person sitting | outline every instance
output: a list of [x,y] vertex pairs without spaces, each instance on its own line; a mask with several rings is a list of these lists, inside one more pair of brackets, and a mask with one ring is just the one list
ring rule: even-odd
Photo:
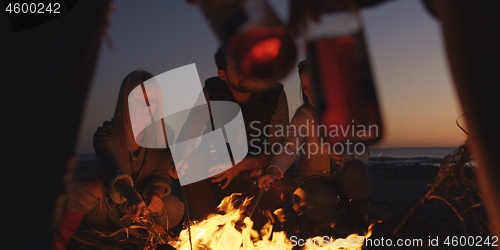
[[[317,125],[315,106],[316,100],[312,89],[307,62],[305,60],[300,62],[298,71],[301,80],[302,98],[304,103],[297,110],[290,124],[287,136],[283,143],[284,147],[283,153],[274,156],[268,169],[268,173],[259,179],[258,184],[260,188],[268,189],[271,183],[280,178],[290,167],[297,156],[298,148],[304,143],[302,155],[293,175],[300,185],[295,191],[293,206],[297,213],[302,213],[311,219],[318,221],[323,220],[332,214],[338,205],[347,209],[347,213],[354,230],[359,229],[363,231],[367,229],[370,196],[370,179],[367,168],[364,164],[369,158],[369,151],[367,150],[361,154],[349,154],[345,152],[335,152],[328,143],[324,143],[324,139]],[[309,148],[318,149],[314,152]]]
[[[168,170],[173,161],[170,150],[164,147],[148,148],[139,146],[135,139],[142,145],[151,144],[163,145],[167,143],[162,133],[155,133],[158,126],[148,126],[152,120],[151,113],[156,117],[161,117],[162,111],[161,96],[158,85],[143,83],[154,76],[150,73],[142,70],[136,70],[127,75],[122,83],[113,119],[105,122],[94,135],[94,147],[96,156],[99,162],[98,175],[78,183],[74,183],[68,188],[66,205],[62,215],[52,249],[65,249],[71,238],[81,222],[90,228],[100,231],[115,231],[124,227],[128,227],[133,220],[139,217],[144,209],[149,209],[155,219],[157,224],[165,228],[172,228],[180,222],[184,213],[183,203],[175,196],[170,194],[172,180]],[[144,94],[141,89],[145,84],[148,95],[146,103]],[[133,128],[142,128],[142,133],[134,133]]]
[[[253,185],[253,175],[257,178],[263,174],[271,159],[273,154],[271,149],[273,145],[281,143],[285,137],[276,131],[287,126],[289,121],[287,100],[282,84],[275,82],[269,82],[270,89],[263,90],[258,88],[263,82],[248,78],[241,75],[236,64],[221,47],[217,51],[214,56],[218,71],[218,76],[207,79],[199,103],[214,101],[230,101],[238,104],[241,110],[245,129],[248,148],[248,153],[244,159],[234,166],[207,179],[192,183],[185,186],[191,214],[194,220],[201,220],[209,214],[216,212],[216,207],[223,198],[234,193],[241,193],[249,191]],[[190,111],[189,116],[178,137],[178,141],[187,141],[191,138],[197,137],[212,129],[210,114],[201,106],[196,106]],[[203,171],[203,166],[209,162],[209,156],[203,153],[205,150],[196,149],[194,144],[183,143],[183,148],[176,147],[176,154],[182,155],[179,170],[193,173]],[[273,210],[281,205],[292,189],[291,176],[287,176],[278,182],[263,196],[258,208],[265,210]],[[199,148],[207,147],[209,140],[203,136]],[[174,177],[176,172],[172,169]]]

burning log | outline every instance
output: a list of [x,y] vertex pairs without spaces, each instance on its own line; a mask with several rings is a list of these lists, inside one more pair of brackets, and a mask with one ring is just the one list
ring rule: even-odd
[[[361,249],[365,239],[371,236],[373,223],[369,228],[369,232],[363,237],[353,233],[345,238],[338,238],[322,236],[307,237],[302,245],[291,239],[298,236],[287,232],[273,230],[274,219],[270,211],[264,211],[270,220],[261,228],[255,229],[251,217],[259,197],[244,198],[242,194],[234,194],[225,198],[219,205],[217,214],[211,214],[206,220],[192,223],[190,232],[187,227],[181,232],[179,237],[175,237],[155,223],[151,213],[146,209],[137,220],[130,225],[110,234],[106,234],[96,231],[79,231],[72,237],[84,244],[104,249],[115,249],[119,247],[123,249],[137,249],[136,245],[142,250],[161,249],[167,249],[188,250],[192,249],[197,250],[236,250],[240,249],[251,250],[263,249],[268,250],[283,250],[302,249],[306,250]],[[280,214],[277,209],[274,214]],[[188,238],[190,233],[193,239]]]
[[138,245],[140,250],[148,250],[157,249],[160,245],[164,245],[173,240],[174,240],[175,236],[171,235],[155,222],[153,215],[149,209],[145,208],[140,217],[135,220],[130,226],[122,228],[112,233],[108,234],[95,230],[87,231],[78,230],[73,238],[84,244],[103,249],[116,249],[117,247],[124,248],[130,247],[130,245]]

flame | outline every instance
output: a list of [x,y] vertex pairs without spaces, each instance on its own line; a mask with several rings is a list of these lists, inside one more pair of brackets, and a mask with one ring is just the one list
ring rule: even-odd
[[[225,214],[212,214],[205,220],[199,222],[195,222],[191,227],[191,231],[193,250],[259,250],[291,250],[293,247],[292,243],[284,232],[273,232],[271,222],[269,222],[258,232],[252,228],[254,223],[249,217],[245,217],[242,225],[237,226],[238,221],[244,213],[246,208],[251,204],[251,199],[246,199],[241,206],[236,208],[233,202],[234,194],[225,198],[217,209]],[[190,250],[188,230],[184,229],[177,240],[168,243],[178,250]],[[335,239],[332,239],[333,244],[318,246],[309,246],[305,243],[303,249],[312,250],[323,249],[321,250],[340,249],[361,249],[362,244],[353,246],[335,245]],[[351,241],[351,239],[362,237],[355,234],[348,236],[345,240]],[[372,224],[369,229],[369,233],[364,237],[368,238],[371,234]],[[323,239],[318,236],[310,240]]]

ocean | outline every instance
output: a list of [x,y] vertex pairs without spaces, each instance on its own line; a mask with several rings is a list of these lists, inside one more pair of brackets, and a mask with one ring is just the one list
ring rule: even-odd
[[367,163],[369,165],[383,164],[392,165],[402,166],[409,165],[428,165],[439,166],[441,162],[446,155],[454,153],[458,149],[458,145],[457,147],[418,147],[396,148],[381,148],[371,149],[371,154],[370,158]]
[[[371,149],[371,156],[366,165],[372,165],[383,164],[400,166],[411,165],[430,165],[439,166],[441,162],[446,155],[454,153],[458,146],[456,147],[413,147],[397,148],[399,147],[391,148],[379,148]],[[93,161],[97,160],[94,154],[79,154],[77,159],[80,161]]]

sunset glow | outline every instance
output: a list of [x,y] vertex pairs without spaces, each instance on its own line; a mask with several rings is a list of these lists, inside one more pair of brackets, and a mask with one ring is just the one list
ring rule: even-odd
[[[457,98],[447,64],[438,22],[425,10],[420,1],[393,1],[362,10],[367,45],[384,126],[384,138],[375,147],[457,146],[466,139],[463,132],[455,125],[455,121],[462,113]],[[130,4],[117,0],[108,33],[114,44],[114,50],[103,47],[87,106],[82,126],[78,148],[78,153],[93,153],[92,135],[102,122],[112,116],[117,98],[109,93],[117,93],[123,76],[132,70],[139,68],[146,69],[156,74],[191,63],[196,63],[202,81],[217,74],[217,70],[213,58],[218,42],[198,9],[188,5],[183,1],[165,2],[160,6],[150,6],[143,4]],[[299,87],[300,81],[295,67],[284,79],[280,80],[285,86],[289,108],[290,119],[301,104]],[[281,41],[271,38],[262,42],[252,50],[253,56],[267,60],[277,55]],[[287,1],[274,0],[269,2],[282,18],[287,19]],[[296,63],[305,58],[305,45],[299,38],[298,43],[298,56]]]

